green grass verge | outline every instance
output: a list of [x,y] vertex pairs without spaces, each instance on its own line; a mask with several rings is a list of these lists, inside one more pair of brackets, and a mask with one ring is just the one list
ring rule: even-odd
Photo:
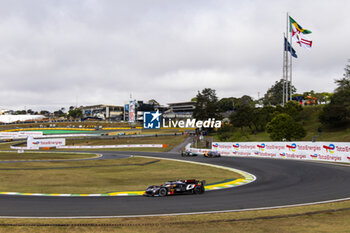
[[11,150],[10,147],[12,145],[19,143],[18,141],[15,142],[13,141],[9,142],[0,143],[0,151],[5,151],[3,150],[7,151]]
[[[208,232],[235,232],[239,233],[252,232],[284,232],[289,233],[304,232],[308,233],[321,232],[349,232],[350,226],[350,212],[349,210],[308,215],[293,217],[289,217],[286,215],[297,214],[301,214],[314,211],[326,210],[330,210],[350,207],[350,201],[326,204],[268,210],[229,213],[174,216],[149,217],[129,218],[86,219],[0,219],[0,224],[68,224],[68,226],[33,226],[4,227],[0,227],[3,232],[70,232],[74,233],[83,232],[173,232],[193,232],[197,233]],[[273,216],[281,216],[280,218],[266,219],[255,219],[253,218],[270,217]],[[79,224],[101,224],[93,226],[79,226]],[[121,224],[116,226],[102,225],[104,224]],[[69,226],[69,224],[74,224],[77,226]]]
[[[61,122],[41,123],[42,122],[34,123],[23,123],[4,125],[0,125],[0,130],[4,130],[16,128],[41,128],[39,127],[45,128],[49,128],[53,124],[57,127],[73,127],[78,128],[81,126],[85,128],[94,128],[95,126],[110,127],[130,127],[128,123],[126,122],[118,122],[98,121],[85,121],[83,122]],[[143,126],[141,125],[135,125],[138,126]]]
[[[311,141],[313,136],[315,137],[317,141],[329,141],[346,142],[350,142],[350,129],[349,127],[341,128],[337,128],[323,127],[318,118],[323,106],[305,106],[303,109],[302,115],[303,117],[301,122],[306,130],[308,132],[307,133],[306,137],[302,140]],[[319,137],[318,132],[319,131],[317,131],[319,127],[321,127],[323,132]]]
[[[98,150],[111,150],[116,151],[114,150],[121,151],[146,151],[161,152],[165,152],[170,150],[176,146],[182,143],[188,136],[159,136],[157,137],[147,137],[125,138],[120,138],[116,137],[108,139],[66,139],[66,145],[82,146],[87,145],[87,146],[106,145],[111,145],[134,144],[166,144],[169,146],[162,148],[124,148],[102,149],[88,149],[93,151]],[[81,150],[87,150],[86,148]]]
[[109,160],[97,160],[66,162],[47,162],[25,163],[0,163],[0,191],[5,192],[58,193],[104,193],[120,191],[142,191],[148,186],[154,184],[161,184],[168,180],[185,179],[204,179],[208,183],[212,183],[230,179],[242,178],[242,176],[231,171],[203,165],[199,165],[183,162],[172,161],[139,157],[132,157],[132,158]]
[[53,130],[34,130],[37,131],[42,131],[44,135],[63,134],[95,134],[99,132],[93,131],[76,130],[57,130],[51,129]]
[[180,133],[186,131],[180,128],[178,129],[143,129],[141,130],[142,134],[146,134],[144,135],[151,134],[155,134],[172,133]]
[[96,154],[92,154],[82,153],[83,154],[73,153],[54,152],[48,153],[50,152],[28,152],[26,151],[22,153],[12,152],[8,152],[0,151],[0,161],[9,160],[50,160],[71,159],[80,159],[91,158],[96,157]]

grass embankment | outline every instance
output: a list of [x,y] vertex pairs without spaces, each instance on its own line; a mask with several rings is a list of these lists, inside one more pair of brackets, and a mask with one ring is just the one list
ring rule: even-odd
[[16,141],[12,141],[10,142],[6,142],[0,143],[0,151],[9,151],[12,149],[9,147],[15,144],[17,144],[20,142]]
[[212,183],[230,179],[242,178],[240,175],[230,171],[203,165],[198,165],[189,163],[139,157],[132,157],[132,158],[109,160],[95,160],[67,162],[60,161],[56,162],[14,163],[0,163],[0,191],[5,192],[26,192],[49,193],[104,193],[120,191],[142,191],[148,186],[154,184],[161,184],[168,180],[185,179],[204,179],[208,183]]
[[[319,105],[317,106],[304,106],[300,116],[301,120],[299,121],[303,126],[308,134],[304,138],[296,141],[311,141],[314,136],[317,141],[327,141],[346,142],[350,142],[350,127],[338,128],[323,127],[318,117],[321,111],[323,106]],[[231,141],[243,142],[244,141],[248,142],[257,141],[272,141],[267,132],[257,132],[256,134],[250,133],[250,131],[247,127],[242,130],[237,127],[232,134]],[[321,127],[322,132],[320,136],[317,129]],[[213,135],[216,141],[220,141],[217,135]]]
[[184,132],[185,130],[180,128],[178,129],[168,129],[164,128],[166,129],[143,129],[142,128],[141,133],[146,135],[153,134],[165,134],[178,133],[176,134]]
[[106,150],[129,151],[146,151],[161,152],[165,152],[170,150],[176,146],[182,143],[188,136],[159,136],[157,137],[146,137],[124,138],[120,138],[116,137],[108,139],[66,139],[66,145],[83,146],[109,145],[137,144],[167,144],[167,147],[161,148],[130,148],[96,149],[90,149],[93,150]]
[[[303,214],[317,211],[330,210],[350,207],[350,201],[335,203],[269,210],[253,211],[229,213],[194,215],[129,218],[85,219],[0,219],[0,224],[59,224],[62,226],[35,226],[0,227],[0,231],[5,232],[9,231],[24,232],[78,232],[163,232],[196,232],[200,233],[205,232],[256,232],[260,233],[265,232],[311,232],[349,232],[350,226],[350,210],[346,210],[334,212],[330,211],[323,213],[313,214],[309,214],[298,216],[290,216],[293,215]],[[97,224],[92,226],[83,226],[78,224]]]
[[4,152],[0,151],[0,161],[7,161],[9,160],[13,161],[18,160],[54,160],[75,159],[80,159],[93,158],[97,156],[96,154],[91,154],[83,153],[79,154],[77,153],[69,153],[57,152],[53,153],[41,152],[25,152],[21,153],[13,152]]
[[[350,142],[350,127],[338,128],[323,127],[318,118],[318,116],[322,110],[322,106],[305,106],[302,115],[304,119],[301,122],[306,130],[307,134],[305,138],[302,139],[306,141],[311,141],[313,136],[316,137],[317,142],[318,141],[329,141],[346,142]],[[322,130],[322,132],[320,136],[317,131],[320,126]]]
[[[3,130],[18,128],[34,128],[43,127],[43,128],[55,126],[56,127],[79,127],[81,126],[85,128],[94,128],[95,126],[110,127],[128,127],[129,129],[130,125],[126,122],[119,122],[99,121],[85,121],[81,122],[48,122],[42,123],[44,122],[30,123],[9,124],[7,125],[0,125],[0,131]],[[143,125],[141,125],[136,125],[136,127],[139,127]]]
[[53,130],[49,129],[51,130],[34,130],[37,131],[42,131],[43,133],[43,135],[47,135],[60,134],[90,134],[95,132],[97,131],[83,130],[68,130],[70,129],[65,130],[61,129],[59,130],[51,129]]

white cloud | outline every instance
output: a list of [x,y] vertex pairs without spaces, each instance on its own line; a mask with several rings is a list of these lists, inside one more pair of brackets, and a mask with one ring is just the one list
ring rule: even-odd
[[270,86],[282,77],[282,41],[287,12],[304,27],[314,32],[309,36],[314,42],[312,51],[305,51],[295,45],[299,58],[293,61],[293,78],[294,84],[299,92],[311,90],[320,91],[331,91],[335,88],[334,79],[342,77],[343,69],[349,57],[348,41],[350,33],[347,29],[350,22],[348,12],[350,4],[347,0],[331,1],[324,0],[318,1],[263,1],[259,0],[245,1],[162,1],[158,0],[150,1],[82,1],[18,0],[0,2],[0,107],[11,109],[29,107],[35,109],[45,108],[51,110],[77,104],[82,105],[103,103],[114,104],[122,104],[128,100],[131,92],[134,98],[146,100],[153,98],[164,104],[169,102],[184,101],[196,95],[197,91],[207,87],[215,88],[219,97],[250,95],[256,98],[259,91],[261,97]]

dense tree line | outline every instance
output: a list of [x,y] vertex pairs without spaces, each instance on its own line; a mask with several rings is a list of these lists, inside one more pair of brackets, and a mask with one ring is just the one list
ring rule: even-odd
[[34,111],[30,109],[26,110],[18,110],[14,113],[17,114],[27,114],[36,115],[38,114],[43,115],[49,117],[49,116],[60,117],[67,117],[71,119],[81,119],[79,118],[83,117],[82,110],[79,108],[72,106],[70,106],[69,109],[68,113],[65,113],[65,108],[63,107],[55,111],[51,112],[46,110],[42,110],[38,112],[34,112]]
[[342,79],[335,80],[337,87],[333,95],[330,99],[330,103],[324,107],[319,117],[321,122],[326,126],[335,127],[345,127],[350,125],[350,65],[348,64],[345,69],[345,73]]
[[[239,131],[239,134],[254,134],[258,132],[268,132],[272,140],[295,140],[300,139],[306,136],[306,132],[300,121],[304,118],[302,105],[296,101],[288,101],[285,106],[281,106],[283,91],[283,81],[279,80],[267,92],[262,99],[254,101],[250,96],[245,95],[239,98],[233,97],[228,97],[218,100],[215,90],[208,88],[205,89],[194,98],[197,102],[194,117],[200,119],[216,118],[217,119],[224,118],[225,113],[229,113],[228,120],[229,122],[217,131],[220,140],[225,141],[232,139],[232,136]],[[345,67],[345,73],[342,79],[335,80],[337,87],[334,93],[316,93],[312,91],[292,95],[294,97],[302,97],[306,104],[325,104],[319,118],[324,127],[342,127],[350,125],[350,64]],[[294,86],[288,85],[295,94],[296,90]]]
[[302,126],[298,122],[300,119],[300,112],[302,111],[302,107],[298,102],[292,101],[288,102],[283,108],[281,105],[274,106],[270,105],[264,105],[264,107],[256,107],[257,101],[255,101],[249,96],[245,95],[239,98],[234,98],[234,97],[218,99],[215,90],[209,88],[205,88],[195,96],[196,104],[194,114],[194,118],[201,120],[205,120],[210,118],[221,119],[223,118],[224,113],[229,113],[229,124],[224,125],[221,129],[218,130],[218,135],[221,140],[228,140],[236,129],[240,129],[242,133],[245,130],[250,133],[255,133],[267,130],[270,134],[273,140],[287,140],[298,139],[304,137],[306,133]]
[[[248,104],[238,105],[237,109],[230,116],[230,122],[232,125],[232,127],[240,128],[242,130],[246,128],[252,133],[262,132],[266,130],[270,135],[271,139],[276,140],[288,140],[299,139],[305,137],[306,132],[298,121],[301,119],[300,114],[302,110],[302,106],[298,102],[290,101],[283,107],[280,105],[274,106],[268,105],[264,105],[264,107],[256,107],[252,104]],[[229,136],[226,132],[224,137]],[[219,130],[219,135],[220,137],[221,130]]]

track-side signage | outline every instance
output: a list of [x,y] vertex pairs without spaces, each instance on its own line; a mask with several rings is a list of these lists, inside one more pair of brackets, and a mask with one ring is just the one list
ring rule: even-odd
[[34,139],[34,138],[30,136],[27,140],[27,148],[30,149],[38,149],[44,147],[56,147],[63,146],[66,144],[66,140],[65,138],[61,138],[43,139]]
[[349,162],[350,148],[350,143],[336,142],[238,142],[213,142],[212,146],[212,150],[217,151],[223,155],[236,156],[244,156],[261,157],[278,158],[282,159],[286,158],[293,159],[318,160],[324,161],[343,162]]

